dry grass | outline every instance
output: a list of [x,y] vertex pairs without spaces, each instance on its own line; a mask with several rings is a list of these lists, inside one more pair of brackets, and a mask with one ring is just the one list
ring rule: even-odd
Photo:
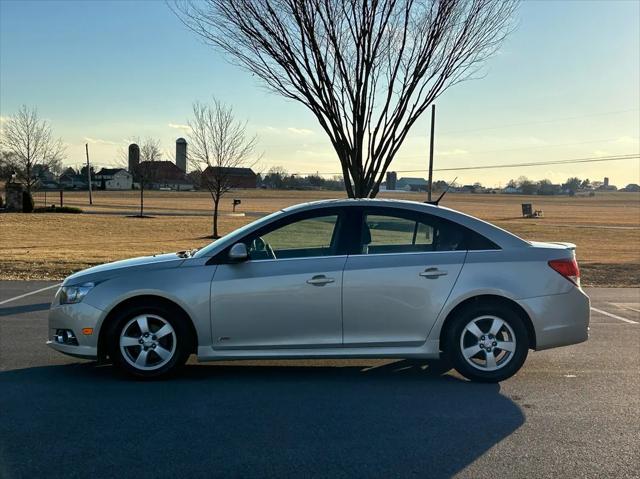
[[[145,195],[146,213],[177,215],[142,219],[123,216],[136,211],[138,198],[136,192],[99,192],[94,193],[94,206],[87,207],[86,193],[65,193],[65,205],[78,206],[88,211],[107,214],[75,215],[45,214],[38,215],[0,214],[0,279],[59,279],[79,269],[117,259],[202,246],[207,243],[211,228],[211,219],[206,216],[179,216],[180,212],[204,214],[210,210],[210,199],[205,192],[149,192]],[[586,284],[639,286],[640,282],[640,195],[629,193],[612,193],[589,197],[530,197],[503,195],[447,195],[444,205],[490,221],[525,238],[543,241],[568,241],[578,244],[577,254],[583,269],[583,279]],[[232,198],[242,199],[241,211],[256,214],[267,213],[299,202],[336,197],[336,192],[301,191],[240,190],[230,194],[225,202],[223,212],[230,212]],[[532,202],[535,208],[544,210],[544,219],[522,219],[519,215],[521,202]],[[224,234],[253,219],[224,216],[220,218],[220,231]],[[383,193],[382,196],[422,201],[424,196],[413,193]],[[38,196],[37,201],[42,205],[44,197]],[[47,203],[53,203],[49,194]]]

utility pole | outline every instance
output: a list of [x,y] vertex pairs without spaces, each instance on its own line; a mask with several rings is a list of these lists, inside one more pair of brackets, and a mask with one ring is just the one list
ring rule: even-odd
[[432,104],[431,126],[430,149],[429,161],[428,178],[428,202],[432,201],[432,191],[433,169],[434,140],[435,116],[435,104]]
[[89,160],[88,143],[85,144],[86,154],[86,158],[87,172],[88,182],[89,200],[89,204],[92,205],[92,184],[90,164]]

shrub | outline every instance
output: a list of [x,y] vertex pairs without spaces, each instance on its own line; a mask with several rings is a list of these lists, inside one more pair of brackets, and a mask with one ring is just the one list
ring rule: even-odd
[[62,213],[77,214],[82,213],[82,209],[75,207],[63,206],[65,207],[56,207],[54,204],[50,207],[39,207],[34,209],[34,213]]
[[27,191],[23,191],[22,196],[22,211],[25,213],[30,213],[34,211],[34,202],[33,198],[29,192]]

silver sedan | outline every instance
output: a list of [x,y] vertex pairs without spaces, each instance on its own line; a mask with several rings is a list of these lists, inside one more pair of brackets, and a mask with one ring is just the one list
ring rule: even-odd
[[194,352],[200,361],[269,358],[446,358],[463,376],[476,381],[501,381],[515,374],[522,366],[530,349],[541,350],[586,341],[589,321],[589,300],[580,287],[574,244],[529,242],[491,224],[447,208],[414,202],[385,200],[332,200],[299,205],[279,211],[239,229],[201,249],[126,260],[94,267],[68,276],[56,295],[49,314],[49,345],[60,352],[79,357],[113,361],[125,371],[139,377],[156,377],[176,371]]

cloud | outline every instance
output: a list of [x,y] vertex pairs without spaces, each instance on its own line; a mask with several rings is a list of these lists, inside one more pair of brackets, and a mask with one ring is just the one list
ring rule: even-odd
[[299,128],[289,127],[288,129],[287,127],[287,131],[296,135],[306,136],[311,135],[315,132],[309,129]]
[[183,124],[169,123],[168,125],[170,128],[182,130],[188,130],[191,128],[187,125]]
[[84,141],[90,144],[112,145],[119,145],[119,143],[112,141],[102,139],[98,139],[87,137],[84,138]]
[[268,125],[263,127],[259,128],[259,131],[271,134],[280,135],[306,136],[313,135],[314,131],[309,129],[292,127],[282,128],[277,127]]

